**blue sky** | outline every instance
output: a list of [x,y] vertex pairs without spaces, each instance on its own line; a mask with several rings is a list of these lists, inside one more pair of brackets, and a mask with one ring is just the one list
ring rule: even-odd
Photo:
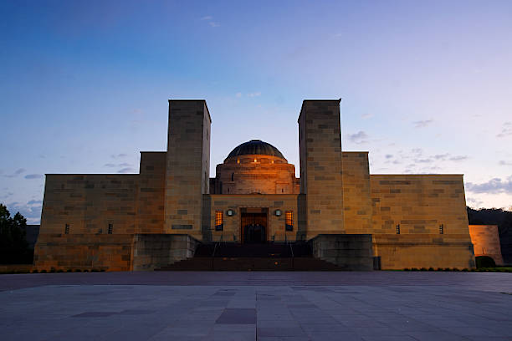
[[369,150],[371,173],[449,173],[464,174],[467,202],[472,207],[511,207],[512,197],[512,1],[256,1],[20,1],[0,0],[0,121],[2,125],[0,160],[0,200],[12,211],[20,211],[33,223],[39,222],[45,173],[138,173],[139,151],[166,149],[167,100],[171,98],[206,98],[212,117],[211,176],[215,174],[214,167],[239,143],[255,138],[264,140],[278,147],[298,171],[298,115],[303,99],[342,98],[342,141],[344,150]]

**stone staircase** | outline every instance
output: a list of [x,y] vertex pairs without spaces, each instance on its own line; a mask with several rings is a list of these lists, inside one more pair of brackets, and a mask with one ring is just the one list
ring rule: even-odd
[[333,264],[313,257],[309,244],[304,243],[288,244],[247,244],[225,243],[218,243],[216,244],[200,244],[196,250],[194,257],[186,260],[180,261],[157,269],[154,271],[338,271],[342,269]]

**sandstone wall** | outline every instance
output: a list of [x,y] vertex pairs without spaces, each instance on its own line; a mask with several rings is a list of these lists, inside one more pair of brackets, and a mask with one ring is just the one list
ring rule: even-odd
[[250,194],[254,193],[267,194],[297,194],[296,189],[295,167],[291,164],[286,163],[286,160],[277,157],[265,155],[245,155],[234,158],[228,159],[225,163],[217,165],[216,172],[216,194]]
[[[203,226],[205,233],[209,235],[207,239],[215,242],[219,241],[222,235],[224,241],[241,241],[241,208],[268,208],[267,227],[267,240],[272,241],[281,242],[285,240],[285,233],[287,241],[294,241],[301,238],[299,234],[298,199],[298,195],[205,195],[205,207],[210,207],[210,214],[205,216],[205,220]],[[285,232],[285,211],[293,211],[294,215],[294,230]],[[223,231],[215,231],[215,211],[222,211],[224,216]],[[226,213],[227,209],[232,209],[236,212],[234,216],[228,217]],[[284,213],[278,217],[274,213],[278,208]]]
[[469,225],[469,231],[472,242],[474,246],[474,252],[475,256],[488,256],[494,259],[496,265],[503,265],[503,259],[501,251],[500,241],[498,227],[497,225]]
[[307,239],[312,238],[319,234],[337,234],[344,233],[343,209],[344,205],[343,198],[341,140],[340,117],[340,100],[304,100],[299,118],[299,136],[301,179],[301,193],[306,194]]
[[180,234],[188,234],[198,239],[202,238],[201,224],[202,220],[202,195],[209,193],[209,159],[210,129],[211,121],[205,100],[169,100],[169,118],[168,145],[166,165],[165,194],[165,233]]
[[344,214],[344,223],[346,234],[370,234],[373,232],[371,219],[372,213],[372,203],[370,195],[370,181],[368,157],[368,152],[342,152],[343,188]]
[[[381,264],[383,269],[400,269],[413,267],[454,268],[474,268],[473,250],[469,235],[462,175],[370,175],[373,214],[372,219],[373,226],[374,256],[381,256]],[[400,235],[397,234],[397,225],[400,225]]]
[[37,270],[43,270],[50,271],[51,269],[68,271],[68,269],[93,270],[122,271],[130,271],[132,268],[132,259],[133,235],[123,234],[110,235],[106,234],[101,234],[97,235],[91,234],[44,234],[39,236],[35,251],[34,263]]
[[141,157],[140,174],[138,178],[137,207],[137,218],[138,226],[137,233],[164,233],[164,196],[166,157],[166,152],[142,152]]
[[137,232],[137,209],[138,175],[46,175],[45,190],[41,222],[40,235],[49,234],[65,234],[65,225],[69,224],[69,234],[106,234],[110,223],[113,227],[112,234],[133,234]]

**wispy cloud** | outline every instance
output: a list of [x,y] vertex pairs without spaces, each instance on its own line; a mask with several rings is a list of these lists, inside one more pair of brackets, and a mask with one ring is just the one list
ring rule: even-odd
[[250,93],[246,96],[251,97],[257,97],[261,95],[261,92],[252,92],[254,93]]
[[499,163],[500,166],[512,166],[512,162],[507,161],[503,160],[500,160]]
[[512,136],[512,122],[505,122],[503,125],[501,133],[498,134],[497,137],[500,138],[511,136]]
[[5,175],[3,176],[9,178],[13,178],[18,176],[26,171],[25,169],[21,168],[17,169],[13,174]]
[[236,93],[236,97],[238,98],[242,97],[242,93],[241,92],[237,92],[239,93]]
[[125,167],[127,168],[123,168],[117,171],[117,173],[121,174],[134,173],[137,171],[135,169],[130,167]]
[[433,119],[429,119],[427,120],[414,121],[413,123],[415,128],[423,128],[429,126],[432,122],[433,124]]
[[479,184],[475,184],[470,182],[466,183],[466,187],[469,192],[475,193],[479,193],[496,194],[503,193],[512,194],[512,175],[505,180],[498,178],[494,178],[486,182]]
[[26,179],[40,179],[44,177],[42,174],[29,174],[24,177]]
[[217,22],[213,21],[213,16],[208,15],[200,18],[200,20],[208,22],[209,26],[213,28],[219,27],[221,25]]
[[111,157],[112,158],[114,159],[123,158],[127,156],[127,154],[121,153],[119,154],[112,154]]
[[372,114],[366,113],[368,114],[365,114],[361,115],[361,118],[365,119],[369,119],[374,117],[374,115]]
[[358,144],[366,143],[369,136],[363,131],[360,131],[354,134],[348,134],[348,140],[352,142]]

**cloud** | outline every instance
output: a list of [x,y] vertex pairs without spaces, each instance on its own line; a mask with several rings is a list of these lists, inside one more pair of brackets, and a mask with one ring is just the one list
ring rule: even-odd
[[502,137],[512,136],[512,122],[505,122],[503,125],[501,133],[496,136],[499,138],[504,138]]
[[242,93],[241,92],[237,92],[239,93],[236,93],[236,97],[238,98],[242,97]]
[[358,133],[352,134],[348,134],[348,139],[352,142],[358,144],[366,143],[367,141],[368,135],[363,131],[359,131]]
[[361,118],[365,119],[369,119],[374,117],[374,115],[372,114],[367,114],[369,113],[361,115]]
[[125,167],[127,168],[123,168],[117,171],[117,173],[122,174],[131,173],[135,173],[136,171],[136,170],[130,167]]
[[467,201],[467,202],[471,204],[472,207],[480,207],[483,203],[483,201],[473,198],[469,198],[468,196]]
[[213,28],[219,27],[221,25],[218,23],[213,21],[213,16],[207,15],[209,16],[203,16],[200,20],[208,22],[209,26]]
[[29,174],[24,177],[26,179],[40,179],[44,177],[42,174]]
[[422,128],[426,127],[432,123],[433,123],[433,120],[431,119],[427,119],[429,120],[425,120],[415,121],[413,123],[415,128]]
[[12,216],[13,215],[18,212],[24,216],[29,224],[37,224],[40,222],[41,212],[42,208],[41,201],[32,200],[24,204],[17,202],[13,202],[6,205]]
[[13,174],[9,175],[5,175],[5,177],[12,178],[16,177],[21,174],[25,172],[26,170],[22,168],[20,168],[16,170]]
[[6,193],[2,196],[0,196],[1,199],[7,199],[7,198],[12,196],[15,194],[12,192],[8,192]]
[[392,156],[394,155],[389,154],[385,155],[385,157],[386,159],[390,159],[394,157]]
[[479,184],[475,184],[470,182],[466,183],[466,187],[469,192],[475,193],[479,193],[496,194],[503,193],[512,194],[512,175],[505,180],[498,178],[494,178],[484,183]]
[[512,162],[501,160],[499,162],[500,167],[501,166],[511,166],[512,164]]
[[453,156],[449,158],[450,161],[454,161],[456,162],[463,161],[469,158],[467,157],[469,156],[464,156],[460,155],[458,156]]
[[115,159],[119,158],[123,158],[127,156],[127,154],[121,153],[119,154],[113,154],[112,153],[111,158]]
[[249,92],[248,97],[257,97],[261,95],[261,92],[255,92],[254,93],[250,93]]

